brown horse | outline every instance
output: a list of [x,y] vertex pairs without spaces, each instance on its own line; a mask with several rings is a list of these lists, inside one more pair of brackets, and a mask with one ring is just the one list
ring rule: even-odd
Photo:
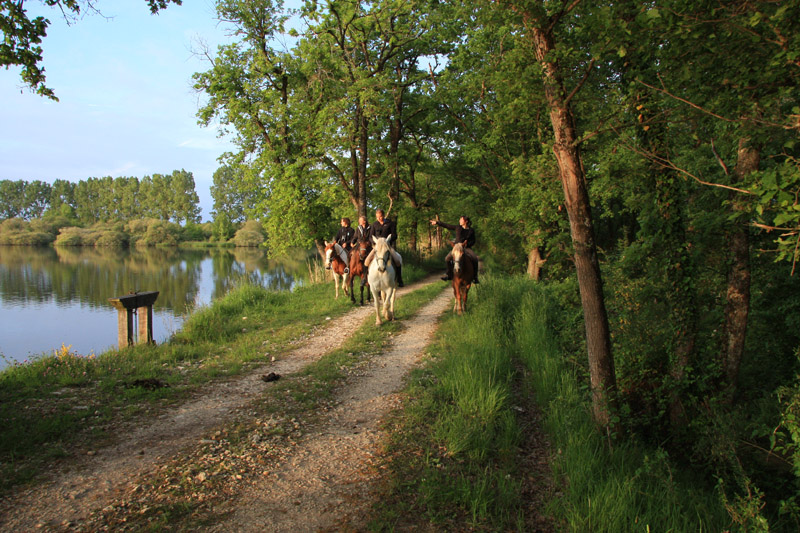
[[372,249],[372,243],[367,239],[358,241],[358,247],[353,250],[350,255],[350,274],[348,284],[350,292],[351,301],[355,304],[355,299],[353,287],[355,277],[359,276],[361,280],[360,287],[360,305],[364,306],[364,291],[365,285],[367,290],[367,302],[372,300],[370,288],[368,280],[368,270],[364,265],[364,261]]
[[341,259],[340,255],[343,249],[338,243],[325,241],[325,268],[331,270],[333,275],[335,290],[335,298],[338,299],[339,291],[339,277],[342,278],[341,286],[345,294],[348,295],[348,289],[347,280],[349,276],[345,271],[347,264]]
[[466,253],[462,243],[458,243],[453,246],[452,255],[454,264],[452,285],[455,297],[455,302],[453,310],[460,315],[467,309],[467,299],[468,293],[474,278],[474,266],[472,261]]

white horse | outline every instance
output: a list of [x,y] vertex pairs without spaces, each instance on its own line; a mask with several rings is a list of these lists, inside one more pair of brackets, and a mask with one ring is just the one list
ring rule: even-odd
[[388,243],[390,236],[386,238],[377,238],[373,236],[374,246],[373,250],[374,256],[368,267],[368,281],[373,293],[376,316],[376,325],[381,325],[381,303],[383,307],[383,315],[386,321],[394,320],[394,306],[397,282],[395,270],[390,258],[391,248]]

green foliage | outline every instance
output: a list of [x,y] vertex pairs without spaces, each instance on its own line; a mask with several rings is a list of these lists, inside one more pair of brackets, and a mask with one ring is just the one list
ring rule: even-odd
[[47,224],[28,222],[18,218],[11,218],[0,222],[0,245],[19,245],[42,246],[47,245],[53,242],[55,238],[54,231],[54,227]]
[[59,216],[70,220],[73,224],[93,224],[97,222],[127,221],[142,217],[150,217],[178,223],[194,224],[199,222],[199,202],[192,173],[182,170],[176,171],[169,175],[145,176],[140,182],[136,177],[102,178],[91,178],[75,183],[56,179],[52,186],[40,181],[27,182],[23,180],[14,181],[0,180],[0,219],[17,217],[28,219]]
[[232,241],[236,246],[249,247],[258,247],[263,245],[265,238],[261,223],[255,220],[251,220],[244,223],[244,224],[235,234]]

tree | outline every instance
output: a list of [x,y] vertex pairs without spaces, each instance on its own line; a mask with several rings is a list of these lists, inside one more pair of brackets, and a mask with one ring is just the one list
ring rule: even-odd
[[199,199],[195,189],[195,183],[193,177],[193,173],[182,170],[173,171],[170,181],[171,189],[171,205],[172,213],[171,218],[178,223],[196,223],[200,221],[200,209],[198,205]]
[[35,180],[30,182],[25,183],[24,190],[24,204],[23,217],[27,219],[40,218],[48,207],[51,190],[51,186],[40,180]]
[[245,220],[243,195],[240,190],[244,184],[242,179],[243,169],[225,163],[214,172],[213,181],[210,192],[214,202],[212,216],[214,220],[224,215],[226,223],[240,223]]
[[21,216],[24,208],[24,182],[21,180],[16,181],[8,180],[0,180],[0,219],[7,219],[16,218]]
[[566,210],[569,218],[575,265],[580,291],[585,325],[594,417],[598,424],[607,428],[611,427],[616,385],[616,379],[607,314],[595,238],[593,221],[584,168],[579,149],[580,141],[571,103],[581,84],[567,91],[562,72],[563,65],[557,61],[560,51],[557,46],[556,31],[560,25],[568,25],[565,19],[578,4],[560,5],[549,14],[544,3],[515,6],[521,16],[521,28],[525,33],[541,69],[540,74],[554,137],[552,147],[559,169],[559,175],[563,190]]
[[[42,96],[57,100],[54,91],[45,85],[46,81],[45,70],[41,65],[43,59],[42,38],[46,36],[50,20],[41,16],[30,19],[22,0],[0,0],[0,24],[4,38],[0,46],[0,65],[5,67],[16,66],[21,67],[20,78],[33,91]],[[38,0],[41,4],[58,9],[69,24],[76,23],[83,12],[98,12],[97,0]],[[154,14],[167,7],[169,3],[181,4],[183,0],[145,0],[150,10]]]
[[339,216],[353,216],[341,206],[348,200],[358,215],[367,215],[369,183],[383,176],[379,158],[372,156],[384,142],[379,121],[396,110],[396,100],[386,98],[397,82],[407,82],[393,74],[401,64],[416,65],[414,46],[425,31],[425,4],[344,0],[326,2],[324,6],[309,2],[301,11],[308,28],[299,35],[292,48],[280,51],[273,47],[282,38],[287,38],[283,26],[287,17],[281,3],[268,1],[246,2],[228,0],[217,2],[220,18],[234,25],[242,41],[220,48],[209,71],[195,75],[196,87],[209,95],[208,104],[199,112],[202,123],[214,118],[235,130],[240,153],[229,156],[230,164],[244,165],[245,188],[258,194],[254,216],[265,221],[268,247],[272,253],[281,253],[288,246],[302,246],[331,237]]

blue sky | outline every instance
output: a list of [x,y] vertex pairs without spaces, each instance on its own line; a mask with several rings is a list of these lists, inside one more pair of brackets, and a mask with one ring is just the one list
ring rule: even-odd
[[233,148],[227,140],[218,138],[216,127],[200,127],[195,116],[203,97],[192,89],[191,74],[209,69],[209,65],[193,53],[199,39],[216,49],[217,44],[227,41],[225,28],[217,24],[213,0],[185,0],[182,6],[172,5],[157,15],[150,15],[145,0],[117,0],[97,3],[105,18],[95,14],[86,16],[69,27],[57,11],[45,8],[36,2],[25,2],[30,14],[43,14],[52,21],[43,45],[47,83],[61,100],[56,102],[32,94],[19,80],[19,69],[0,70],[0,179],[53,182],[56,178],[77,181],[93,177],[143,176],[183,169],[193,173],[204,221],[209,220],[212,204],[209,190],[219,155]]

